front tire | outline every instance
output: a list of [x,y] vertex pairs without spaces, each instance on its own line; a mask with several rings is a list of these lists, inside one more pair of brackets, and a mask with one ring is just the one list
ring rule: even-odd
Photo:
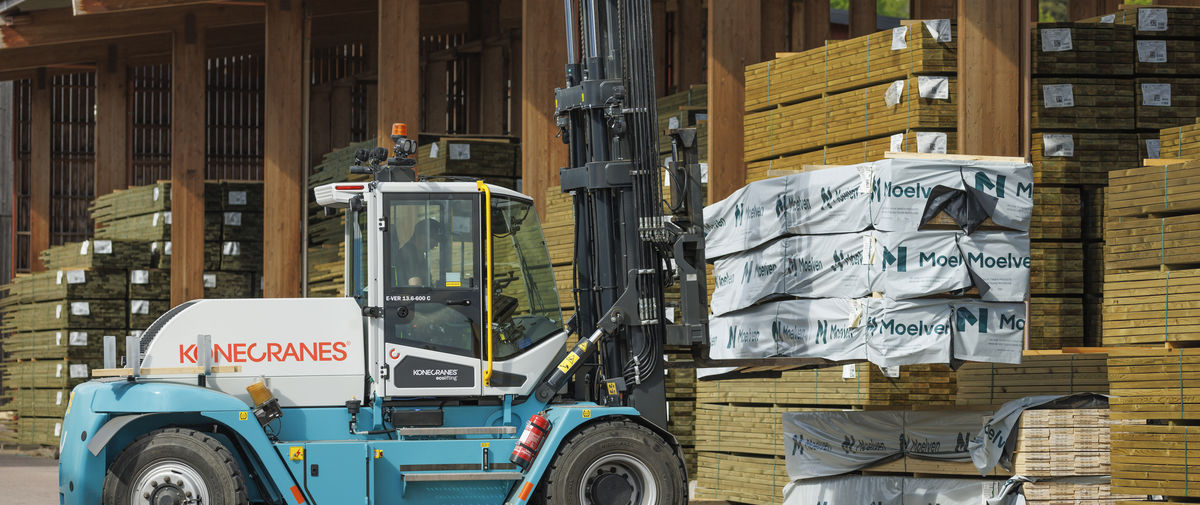
[[674,449],[656,433],[634,422],[621,420],[594,423],[573,436],[560,450],[539,487],[542,501],[546,505],[674,505],[687,503],[685,471]]
[[102,497],[102,505],[183,505],[187,503],[202,503],[206,505],[246,505],[248,501],[245,483],[238,466],[231,452],[215,438],[194,430],[178,428],[168,428],[149,433],[138,438],[120,453],[108,471],[104,483]]

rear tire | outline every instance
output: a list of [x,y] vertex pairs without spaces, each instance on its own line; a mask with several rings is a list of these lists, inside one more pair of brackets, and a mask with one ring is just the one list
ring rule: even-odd
[[548,505],[674,505],[687,503],[685,471],[673,448],[655,432],[633,422],[623,420],[594,423],[573,436],[562,447],[549,468],[539,488],[539,502]]
[[130,505],[150,503],[183,504],[195,499],[206,505],[247,505],[248,501],[245,483],[235,459],[230,451],[215,438],[194,430],[178,428],[168,428],[155,431],[139,437],[118,455],[105,477],[102,495],[102,505]]

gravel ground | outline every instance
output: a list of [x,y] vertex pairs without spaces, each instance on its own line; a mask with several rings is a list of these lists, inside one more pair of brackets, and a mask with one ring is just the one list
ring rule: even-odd
[[49,458],[41,458],[9,453],[0,453],[0,501],[7,505],[54,505],[59,503],[57,484],[57,461]]

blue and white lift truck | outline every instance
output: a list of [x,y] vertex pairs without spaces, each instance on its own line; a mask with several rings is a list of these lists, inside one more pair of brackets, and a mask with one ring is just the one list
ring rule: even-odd
[[[570,151],[570,166],[561,170],[562,191],[572,193],[575,219],[574,316],[564,323],[544,236],[529,196],[478,181],[416,179],[411,156],[416,147],[401,124],[393,130],[394,148],[360,152],[351,172],[374,175],[367,182],[330,184],[315,189],[316,202],[346,217],[346,298],[195,300],[170,309],[138,339],[128,338],[124,369],[113,365],[73,391],[62,427],[59,474],[61,503],[74,505],[411,504],[471,503],[521,505],[527,503],[617,505],[681,504],[687,500],[684,462],[677,441],[666,430],[663,345],[707,343],[701,198],[693,129],[672,130],[676,154],[665,169],[659,164],[649,0],[565,0],[569,52],[566,87],[556,90],[558,128]],[[680,287],[681,324],[667,321],[662,292],[674,283]],[[664,176],[671,181],[671,195],[661,194]]]

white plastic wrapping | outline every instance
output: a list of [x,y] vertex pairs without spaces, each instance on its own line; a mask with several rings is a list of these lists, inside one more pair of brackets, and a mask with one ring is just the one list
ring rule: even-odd
[[981,505],[1002,491],[1004,480],[930,478],[848,475],[844,476],[789,483],[783,490],[783,505],[861,505],[865,504],[880,505]]

